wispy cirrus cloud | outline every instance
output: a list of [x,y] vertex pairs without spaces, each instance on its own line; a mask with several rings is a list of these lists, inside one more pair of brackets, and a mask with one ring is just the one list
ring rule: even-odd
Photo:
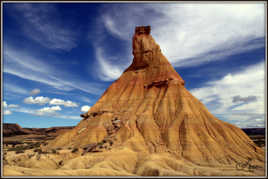
[[[199,65],[208,62],[223,59],[231,55],[237,54],[259,48],[264,47],[264,33],[265,25],[264,4],[259,3],[221,4],[166,4],[126,4],[104,5],[102,10],[101,19],[103,26],[114,38],[119,39],[124,43],[128,41],[128,47],[125,48],[126,54],[131,54],[131,38],[134,32],[135,26],[142,25],[152,25],[152,35],[160,46],[163,53],[175,67],[190,66]],[[114,70],[109,70],[112,59],[106,57],[110,55],[107,48],[102,44],[109,43],[108,41],[103,40],[96,49],[96,56],[99,63],[99,70],[100,68],[99,78],[103,80],[115,80],[131,61],[131,56],[127,55],[123,56],[119,54],[113,57],[118,59],[123,58],[126,62],[119,61],[118,69]],[[99,47],[102,47],[101,54],[103,55],[99,55]]]
[[[109,62],[109,58],[110,59],[114,57],[108,57],[104,52],[103,54],[103,49],[99,47],[97,47],[96,50],[96,57],[98,60],[98,65],[99,67],[97,71],[98,71],[99,78],[105,81],[111,81],[118,78],[122,73],[122,66],[118,65],[119,64],[114,65]],[[104,56],[105,55],[107,56]]]
[[[64,24],[63,19],[58,12],[57,7],[53,4],[41,4],[33,3],[35,4],[27,3],[13,3],[15,4],[8,6],[13,9],[13,10],[11,15],[17,20],[25,34],[27,36],[41,45],[47,48],[51,49],[58,50],[58,49],[68,51],[77,46],[76,38],[75,35],[70,28],[69,28]],[[21,19],[23,16],[23,22]]]
[[28,93],[27,89],[22,88],[22,87],[12,83],[4,83],[3,85],[4,93],[12,93],[10,92],[22,95],[24,95],[28,94]]
[[[25,79],[30,80],[44,84],[60,90],[67,91],[75,90],[75,89],[83,91],[91,94],[98,95],[103,92],[103,88],[102,84],[85,81],[73,76],[63,70],[59,71],[57,70],[57,66],[51,65],[49,63],[45,63],[45,60],[40,57],[36,57],[28,51],[15,48],[6,44],[5,43],[4,54],[4,66],[3,70],[5,74],[6,73]],[[24,92],[23,90],[17,91],[21,93]],[[17,90],[14,87],[13,90]],[[25,93],[29,93],[26,90]],[[5,89],[6,84],[4,84]],[[22,88],[17,88],[20,89]]]
[[89,98],[84,96],[79,96],[78,99],[82,101],[87,103],[91,103],[93,101]]
[[212,113],[221,118],[221,116],[226,120],[237,125],[241,127],[254,127],[251,125],[255,124],[255,127],[260,127],[260,125],[264,126],[264,85],[264,79],[265,75],[264,62],[262,62],[257,64],[249,66],[243,70],[239,72],[235,73],[230,73],[218,80],[208,82],[203,86],[199,88],[192,89],[191,93],[204,103]]

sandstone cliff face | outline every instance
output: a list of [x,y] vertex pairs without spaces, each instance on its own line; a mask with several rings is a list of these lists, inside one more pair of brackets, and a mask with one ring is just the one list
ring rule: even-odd
[[150,27],[137,27],[133,39],[133,52],[134,58],[132,63],[124,72],[104,93],[94,106],[85,114],[83,114],[84,119],[72,130],[58,137],[48,145],[48,148],[64,147],[83,147],[90,144],[99,143],[103,144],[108,141],[113,141],[107,147],[102,149],[102,151],[117,150],[123,147],[135,152],[141,152],[149,154],[162,153],[169,153],[177,159],[183,159],[199,165],[213,166],[228,165],[232,165],[241,162],[246,162],[249,158],[260,163],[264,163],[264,151],[255,145],[242,130],[228,123],[222,121],[213,116],[201,102],[191,94],[184,86],[184,81],[163,55],[159,46],[150,34]]

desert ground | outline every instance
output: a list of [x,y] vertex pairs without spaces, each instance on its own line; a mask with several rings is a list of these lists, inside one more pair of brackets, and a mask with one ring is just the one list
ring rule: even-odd
[[[57,128],[57,130],[49,130],[43,129],[38,131],[34,129],[30,130],[32,133],[16,135],[17,134],[11,134],[11,136],[4,136],[3,141],[3,158],[4,176],[76,176],[88,175],[93,176],[134,176],[138,175],[143,176],[190,176],[194,175],[199,176],[224,175],[228,176],[241,175],[247,176],[258,175],[265,175],[265,169],[258,166],[257,168],[253,162],[237,165],[232,167],[228,166],[224,167],[223,166],[215,167],[198,166],[188,161],[175,159],[169,153],[153,154],[138,152],[133,151],[127,148],[119,148],[115,150],[102,151],[102,146],[107,148],[111,145],[108,141],[104,144],[97,147],[90,151],[86,148],[59,148],[48,151],[42,149],[50,141],[54,139],[59,135],[71,129],[72,128],[66,129]],[[250,137],[257,145],[265,150],[265,135],[259,132],[255,133],[250,130],[246,130]],[[51,131],[46,133],[43,131]]]

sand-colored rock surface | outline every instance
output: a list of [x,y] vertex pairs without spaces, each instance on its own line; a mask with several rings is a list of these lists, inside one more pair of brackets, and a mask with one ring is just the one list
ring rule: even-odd
[[[196,175],[265,175],[264,158],[264,150],[255,145],[253,141],[240,129],[213,116],[202,103],[189,92],[184,86],[184,81],[162,54],[159,46],[150,35],[150,27],[137,27],[133,39],[133,52],[134,58],[132,63],[124,72],[104,93],[94,106],[86,113],[82,115],[84,119],[73,129],[59,136],[41,149],[48,151],[59,147],[66,148],[84,148],[81,152],[73,155],[69,154],[63,159],[64,165],[58,168],[45,156],[41,161],[31,161],[39,163],[34,165],[43,167],[31,167],[27,164],[6,165],[4,169],[4,175],[103,175],[107,176],[120,175],[159,175],[163,176]],[[60,158],[64,154],[56,154]],[[47,167],[43,166],[42,162],[46,163]]]

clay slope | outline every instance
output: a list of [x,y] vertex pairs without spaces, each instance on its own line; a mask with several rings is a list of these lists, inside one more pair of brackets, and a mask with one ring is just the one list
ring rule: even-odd
[[82,115],[84,118],[75,128],[59,136],[47,146],[47,149],[59,147],[82,147],[95,146],[95,151],[104,152],[110,150],[117,150],[123,147],[135,152],[143,152],[148,154],[167,153],[172,156],[177,160],[183,160],[188,161],[196,165],[210,166],[234,165],[240,162],[245,162],[251,159],[261,166],[264,162],[264,151],[255,145],[243,131],[235,126],[220,120],[213,116],[202,103],[189,92],[184,86],[184,81],[162,54],[159,46],[151,36],[149,27],[137,27],[133,40],[133,52],[134,58],[132,63],[124,72],[104,93],[94,106],[87,113]]

